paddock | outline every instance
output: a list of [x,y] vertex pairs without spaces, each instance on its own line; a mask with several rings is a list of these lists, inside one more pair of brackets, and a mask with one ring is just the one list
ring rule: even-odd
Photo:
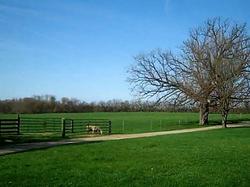
[[[66,118],[45,118],[27,117],[23,117],[18,115],[16,118],[10,118],[0,119],[0,136],[4,137],[5,136],[17,136],[37,134],[43,135],[49,134],[53,135],[53,134],[57,135],[60,134],[63,138],[67,136],[76,135],[86,135],[90,134],[95,135],[106,135],[111,134],[112,130],[112,122],[107,119],[76,119],[70,118],[72,119]],[[89,131],[90,127],[95,127],[92,132]]]

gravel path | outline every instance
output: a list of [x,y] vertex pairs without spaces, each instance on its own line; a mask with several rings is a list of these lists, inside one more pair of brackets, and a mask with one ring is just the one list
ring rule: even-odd
[[[115,140],[138,138],[157,136],[163,135],[176,134],[192,132],[203,131],[218,129],[222,128],[222,126],[213,126],[209,127],[195,128],[189,129],[173,130],[169,131],[153,132],[144,133],[132,134],[117,134],[104,136],[90,137],[63,140],[57,141],[45,142],[25,143],[20,144],[16,144],[0,147],[0,156],[13,153],[26,151],[34,149],[39,149],[52,147],[62,145],[74,144],[92,142],[102,141]],[[233,124],[227,126],[231,128],[236,127],[250,127],[250,123],[249,122],[246,122],[235,125]]]

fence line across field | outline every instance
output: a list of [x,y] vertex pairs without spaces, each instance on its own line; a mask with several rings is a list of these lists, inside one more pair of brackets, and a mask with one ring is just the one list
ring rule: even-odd
[[18,119],[0,119],[0,135],[3,134],[15,134],[19,135],[20,133],[20,119],[19,114],[17,118]]
[[65,137],[66,133],[80,132],[87,134],[89,129],[88,127],[91,126],[95,126],[101,129],[101,131],[105,134],[111,134],[111,122],[110,120],[98,119],[91,120],[89,119],[66,119],[62,118],[61,129],[62,133],[62,137]]
[[136,129],[136,125],[140,124],[144,127],[143,128],[148,130],[149,131],[160,131],[165,129],[170,123],[173,125],[185,125],[192,122],[193,124],[194,122],[194,121],[190,119],[173,121],[174,122],[170,122],[166,119],[142,119],[135,122],[135,121],[128,119],[122,119],[114,121],[114,131],[115,129],[117,133],[126,133],[128,129],[134,128],[135,129]]
[[15,119],[0,119],[0,135],[16,134],[37,133],[45,133],[49,132],[54,133],[61,133],[64,138],[66,134],[69,135],[75,133],[81,133],[86,134],[88,133],[87,126],[92,125],[93,125],[101,129],[101,132],[105,134],[111,134],[111,121],[106,119],[85,119],[51,118],[45,118],[19,117],[19,116]]

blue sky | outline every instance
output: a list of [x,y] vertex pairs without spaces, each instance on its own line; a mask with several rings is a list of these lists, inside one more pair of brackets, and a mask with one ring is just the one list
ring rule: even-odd
[[4,99],[47,94],[55,95],[59,99],[64,96],[76,98],[87,101],[94,101],[114,99],[135,99],[130,91],[130,86],[126,81],[127,75],[126,70],[133,61],[133,56],[157,48],[176,50],[186,38],[190,29],[203,23],[207,18],[220,16],[224,18],[229,18],[237,22],[247,22],[249,31],[250,17],[250,0],[125,0],[21,0],[0,0],[0,99]]

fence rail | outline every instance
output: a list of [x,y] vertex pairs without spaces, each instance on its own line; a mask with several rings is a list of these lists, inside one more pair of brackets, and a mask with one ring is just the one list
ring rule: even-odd
[[27,133],[45,133],[49,132],[54,133],[60,133],[61,131],[61,119],[59,118],[29,118],[25,117],[27,118],[21,118],[21,132],[22,134]]
[[90,133],[89,128],[91,126],[95,126],[95,127],[100,129],[101,130],[101,134],[111,134],[111,121],[102,119],[91,119],[93,120],[87,119],[62,119],[62,125],[61,129],[63,138],[66,134],[73,133],[82,133],[86,134]]
[[7,134],[18,134],[16,135],[20,134],[20,118],[18,115],[17,119],[0,119],[0,135]]
[[0,135],[7,134],[11,134],[16,133],[14,134],[39,133],[56,133],[60,134],[61,132],[62,137],[65,137],[66,135],[70,135],[74,133],[82,134],[86,134],[91,133],[87,130],[89,126],[95,126],[100,129],[103,134],[111,134],[111,121],[110,121],[106,119],[75,119],[53,118],[32,118],[24,117],[20,118],[19,115],[17,119],[0,119]]

